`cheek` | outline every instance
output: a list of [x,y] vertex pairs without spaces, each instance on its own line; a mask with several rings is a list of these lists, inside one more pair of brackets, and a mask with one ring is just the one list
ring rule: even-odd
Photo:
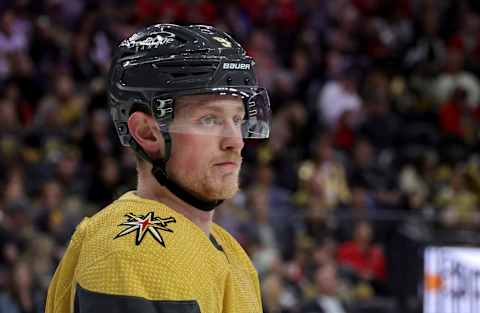
[[200,169],[205,169],[209,162],[210,158],[213,154],[209,148],[213,143],[206,138],[199,136],[184,134],[177,134],[173,140],[173,147],[172,152],[173,156],[172,160],[174,165],[174,170],[189,173],[197,172]]

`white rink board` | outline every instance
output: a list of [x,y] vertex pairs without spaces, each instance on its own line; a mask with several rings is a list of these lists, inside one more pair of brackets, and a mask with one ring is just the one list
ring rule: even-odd
[[423,299],[424,303],[423,308],[423,313],[480,313],[480,248],[444,247],[429,247],[425,249],[424,260],[424,294]]

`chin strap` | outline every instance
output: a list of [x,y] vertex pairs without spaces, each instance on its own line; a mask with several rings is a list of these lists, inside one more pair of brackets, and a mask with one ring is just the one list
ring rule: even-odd
[[153,160],[133,138],[130,141],[130,145],[138,155],[148,162],[150,162],[153,167],[151,172],[158,182],[165,187],[177,197],[192,206],[202,211],[210,212],[225,200],[207,201],[196,197],[180,185],[169,178],[166,169],[166,163],[170,157],[171,149],[171,138],[167,131],[167,133],[163,133],[165,142],[165,159],[159,159]]
[[152,173],[159,183],[164,186],[168,189],[176,196],[187,203],[200,210],[205,211],[210,211],[214,209],[223,202],[223,200],[211,201],[206,201],[199,198],[193,195],[185,189],[175,182],[168,178],[166,171],[166,163],[162,160],[153,160],[153,166]]

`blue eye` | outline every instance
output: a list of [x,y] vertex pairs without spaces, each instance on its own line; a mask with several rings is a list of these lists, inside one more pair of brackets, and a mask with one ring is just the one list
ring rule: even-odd
[[222,125],[222,120],[219,118],[215,116],[211,115],[207,115],[207,116],[202,117],[199,121],[201,125],[206,126],[215,126]]

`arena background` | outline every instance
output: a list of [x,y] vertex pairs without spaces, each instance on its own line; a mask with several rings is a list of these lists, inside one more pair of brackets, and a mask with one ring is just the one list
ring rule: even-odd
[[[0,13],[0,313],[43,312],[45,296],[50,279],[76,225],[83,217],[90,216],[127,190],[135,188],[135,158],[127,148],[120,147],[109,114],[105,92],[105,78],[114,45],[143,26],[156,23],[209,24],[232,33],[255,59],[260,83],[270,91],[273,114],[273,127],[270,141],[249,142],[245,150],[241,193],[216,211],[216,221],[232,232],[251,256],[260,274],[265,312],[304,313],[318,295],[329,294],[343,302],[346,312],[423,312],[423,293],[443,295],[447,277],[458,277],[447,293],[460,301],[478,301],[478,287],[465,289],[458,265],[443,277],[429,272],[424,276],[424,249],[428,246],[478,246],[480,236],[480,125],[480,6],[478,1],[454,0],[340,0],[336,1],[304,0],[170,1],[84,0],[1,0]],[[476,302],[469,302],[470,310],[441,307],[425,308],[425,312],[480,312]]]

